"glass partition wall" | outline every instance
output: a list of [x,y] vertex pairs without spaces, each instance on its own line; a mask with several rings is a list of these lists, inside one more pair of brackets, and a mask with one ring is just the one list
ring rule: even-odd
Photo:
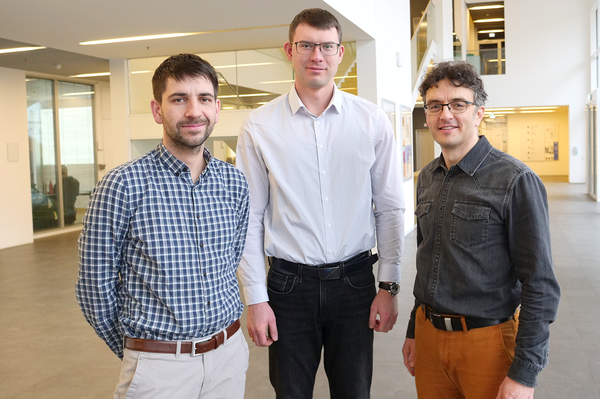
[[28,118],[31,196],[34,232],[80,224],[89,200],[90,193],[96,183],[94,149],[93,116],[93,101],[94,91],[91,85],[47,79],[27,77]]

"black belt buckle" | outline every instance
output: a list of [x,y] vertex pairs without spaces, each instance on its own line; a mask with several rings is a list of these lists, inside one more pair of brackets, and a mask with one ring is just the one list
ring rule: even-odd
[[322,268],[318,269],[319,273],[319,279],[323,281],[324,280],[336,280],[340,278],[341,276],[341,266],[336,266],[338,267]]

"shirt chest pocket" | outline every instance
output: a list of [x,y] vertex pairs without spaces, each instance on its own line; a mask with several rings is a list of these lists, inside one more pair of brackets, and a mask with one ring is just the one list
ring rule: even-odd
[[456,201],[452,209],[451,239],[461,245],[468,248],[481,244],[487,241],[488,237],[488,231],[490,214],[491,208],[485,204],[469,202],[462,202]]
[[417,207],[414,213],[418,217],[419,228],[424,238],[429,237],[429,214],[432,206],[432,202],[421,202]]

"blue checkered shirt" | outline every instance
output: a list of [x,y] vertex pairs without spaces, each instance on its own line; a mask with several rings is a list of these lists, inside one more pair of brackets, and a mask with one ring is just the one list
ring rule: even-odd
[[236,273],[243,250],[248,223],[249,200],[247,183],[242,173],[230,165],[214,158],[205,150],[207,166],[196,182],[192,182],[190,171],[185,164],[176,158],[160,143],[157,148],[144,156],[113,169],[98,184],[92,194],[79,239],[79,277],[76,287],[77,299],[86,318],[98,334],[118,356],[122,357],[124,335],[134,338],[162,340],[188,340],[212,335],[226,327],[240,317],[243,310]]

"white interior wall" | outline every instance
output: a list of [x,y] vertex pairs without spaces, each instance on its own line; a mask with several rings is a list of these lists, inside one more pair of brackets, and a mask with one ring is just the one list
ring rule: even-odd
[[[402,105],[412,109],[411,65],[410,20],[410,4],[408,0],[376,0],[370,3],[370,7],[364,7],[364,2],[357,0],[330,0],[326,2],[375,39],[357,42],[358,86],[358,95],[380,105],[383,98],[396,104],[396,129],[398,140],[398,148],[399,158],[402,159],[401,145],[400,106]],[[405,231],[409,233],[414,227],[414,182],[410,180],[403,183],[407,208],[405,215]]]
[[551,6],[544,0],[505,0],[506,60],[506,75],[488,76],[483,77],[488,97],[487,107],[511,107],[569,105],[569,144],[568,151],[573,155],[575,146],[579,148],[579,155],[570,157],[569,168],[569,181],[573,183],[585,183],[585,142],[585,102],[590,89],[589,66],[589,0],[553,1]]
[[0,199],[0,249],[21,245],[33,242],[33,232],[31,202],[27,110],[26,75],[24,71],[12,69],[0,68],[0,186],[3,190]]

